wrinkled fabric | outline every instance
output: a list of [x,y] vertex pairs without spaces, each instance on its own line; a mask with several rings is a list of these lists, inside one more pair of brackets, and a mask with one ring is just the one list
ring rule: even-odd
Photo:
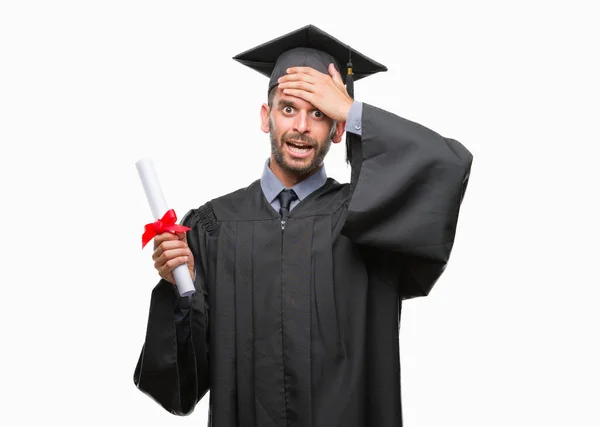
[[399,340],[399,324],[403,300],[428,295],[447,265],[455,237],[459,211],[469,177],[473,156],[462,144],[380,109],[363,103],[363,135],[354,142],[351,183],[342,185],[329,177],[326,183],[295,206],[288,216],[283,230],[279,213],[265,199],[258,180],[245,188],[213,200],[189,212],[183,222],[190,229],[188,240],[196,261],[196,293],[191,301],[189,345],[177,344],[174,316],[176,305],[173,286],[162,280],[153,291],[145,344],[133,377],[137,386],[173,414],[189,414],[210,388],[210,427],[318,426],[323,427],[401,427],[402,423]]

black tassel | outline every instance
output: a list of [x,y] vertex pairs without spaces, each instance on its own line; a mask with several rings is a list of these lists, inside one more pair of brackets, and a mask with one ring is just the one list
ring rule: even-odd
[[[351,60],[351,50],[349,54],[350,56],[347,65],[346,88],[349,95],[354,100],[354,91],[353,72],[353,68]],[[346,132],[346,160],[347,164],[351,164],[352,154],[352,137],[355,136],[348,132]]]
[[354,91],[353,72],[352,63],[350,60],[347,64],[347,69],[346,88],[349,95],[353,100],[354,98]]

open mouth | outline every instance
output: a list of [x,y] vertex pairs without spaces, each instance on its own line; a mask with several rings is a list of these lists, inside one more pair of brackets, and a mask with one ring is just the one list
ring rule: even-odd
[[313,147],[309,145],[301,144],[297,144],[293,142],[286,142],[286,145],[288,152],[297,157],[304,157],[308,156],[313,149]]

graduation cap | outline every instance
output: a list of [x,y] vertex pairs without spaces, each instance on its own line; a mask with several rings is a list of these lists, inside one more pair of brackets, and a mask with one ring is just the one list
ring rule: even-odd
[[[233,59],[270,78],[268,88],[268,92],[278,84],[277,80],[286,74],[286,70],[290,67],[299,66],[307,66],[328,75],[328,65],[333,62],[341,75],[349,95],[354,99],[354,81],[382,71],[388,71],[385,66],[371,59],[313,25],[308,25],[234,56]],[[351,137],[347,132],[347,161],[350,162],[351,156]],[[346,71],[342,72],[341,64],[346,64]]]

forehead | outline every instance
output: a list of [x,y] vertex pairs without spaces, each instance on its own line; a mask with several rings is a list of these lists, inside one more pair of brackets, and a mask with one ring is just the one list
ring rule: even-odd
[[275,95],[273,100],[273,104],[274,108],[279,108],[285,106],[290,105],[297,109],[302,110],[312,110],[317,109],[312,104],[300,98],[287,95],[283,94],[282,88],[277,87]]

